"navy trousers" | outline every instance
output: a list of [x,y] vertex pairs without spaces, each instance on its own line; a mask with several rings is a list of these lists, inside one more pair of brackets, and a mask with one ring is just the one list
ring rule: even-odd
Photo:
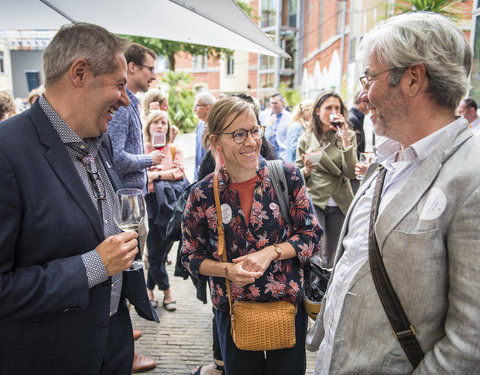
[[174,242],[168,239],[162,240],[161,231],[165,232],[165,229],[158,227],[150,218],[149,223],[149,232],[147,238],[148,254],[149,268],[147,278],[147,288],[151,290],[157,285],[160,290],[164,291],[169,289],[170,287],[167,270],[166,271],[165,263],[167,259],[167,256]]

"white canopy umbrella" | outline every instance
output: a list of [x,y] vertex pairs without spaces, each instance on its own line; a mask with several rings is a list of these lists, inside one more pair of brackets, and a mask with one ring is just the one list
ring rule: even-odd
[[242,50],[267,55],[276,55],[289,58],[288,54],[275,44],[241,9],[233,0],[80,0],[2,0],[0,7],[0,30],[58,29],[62,25],[74,21],[87,22],[97,24],[114,33],[143,36],[225,48]]

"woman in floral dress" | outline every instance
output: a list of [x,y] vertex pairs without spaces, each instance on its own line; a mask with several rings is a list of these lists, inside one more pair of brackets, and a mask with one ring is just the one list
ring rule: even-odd
[[[291,163],[283,163],[289,198],[289,213],[294,227],[289,228],[280,210],[279,201],[271,182],[265,160],[259,156],[264,128],[260,126],[250,105],[241,99],[229,97],[216,102],[209,113],[206,130],[213,152],[218,153],[224,164],[219,171],[219,191],[225,235],[228,262],[223,262],[218,252],[217,220],[213,189],[213,174],[208,175],[193,188],[188,199],[183,219],[183,235],[182,262],[193,276],[200,278],[210,277],[211,296],[215,311],[221,349],[227,375],[242,374],[264,374],[293,375],[306,373],[305,338],[307,326],[307,316],[302,304],[303,265],[318,249],[323,231],[319,226],[300,171]],[[295,321],[296,343],[292,348],[269,351],[244,351],[237,348],[233,342],[230,332],[229,304],[226,289],[225,277],[229,279],[233,300],[265,302],[284,300],[296,304],[298,308]]]

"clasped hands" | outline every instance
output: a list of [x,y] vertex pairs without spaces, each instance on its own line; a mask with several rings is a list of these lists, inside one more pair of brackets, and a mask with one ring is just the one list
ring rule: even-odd
[[276,254],[272,245],[261,250],[239,257],[232,260],[233,263],[225,263],[225,274],[233,283],[240,287],[253,283],[257,279],[261,277],[272,261],[276,259]]

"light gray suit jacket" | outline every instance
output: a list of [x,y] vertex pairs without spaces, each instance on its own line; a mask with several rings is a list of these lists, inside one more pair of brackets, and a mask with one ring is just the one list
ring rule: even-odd
[[[452,136],[444,140],[422,164],[410,176],[405,186],[384,209],[378,218],[375,227],[377,240],[387,272],[408,317],[415,328],[418,340],[425,354],[425,358],[414,372],[401,346],[393,335],[391,326],[376,291],[368,262],[363,265],[352,281],[345,299],[335,337],[330,374],[472,374],[480,374],[480,137],[473,137],[465,122],[457,122]],[[376,171],[359,189],[348,212],[339,242],[336,262],[343,254],[342,240],[345,235],[349,218],[359,198],[375,177]],[[317,349],[323,337],[323,315],[324,303],[313,330],[309,350]],[[438,202],[443,196],[446,200],[445,211],[436,213],[434,209],[443,206]],[[437,203],[432,201],[433,196],[437,198]]]

